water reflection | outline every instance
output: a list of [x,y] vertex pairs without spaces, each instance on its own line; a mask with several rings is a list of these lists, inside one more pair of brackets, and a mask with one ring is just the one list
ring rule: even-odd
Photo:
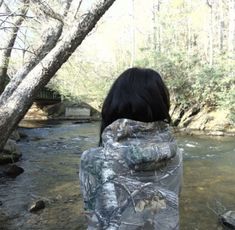
[[[23,159],[18,164],[25,169],[24,173],[15,179],[6,180],[0,177],[0,200],[2,204],[0,207],[0,229],[7,229],[11,230],[22,229],[41,229],[45,230],[70,229],[85,229],[85,222],[82,210],[81,196],[79,192],[78,173],[78,166],[80,154],[86,149],[92,147],[97,146],[99,123],[79,124],[66,123],[60,122],[60,123],[33,129],[21,129],[29,136],[20,143],[20,147],[23,153]],[[184,185],[181,197],[181,230],[194,230],[221,229],[216,216],[211,209],[215,210],[218,209],[220,204],[230,209],[235,209],[234,196],[235,198],[235,171],[234,167],[235,159],[235,144],[233,138],[217,138],[182,136],[178,135],[177,138],[179,145],[184,154]],[[39,199],[46,200],[46,208],[35,215],[27,211],[32,202]]]

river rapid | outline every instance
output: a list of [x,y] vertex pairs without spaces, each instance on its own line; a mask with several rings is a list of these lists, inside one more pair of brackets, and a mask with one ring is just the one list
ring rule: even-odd
[[[54,124],[36,124],[37,128],[21,128],[21,131],[25,133],[28,137],[18,143],[23,154],[22,160],[16,164],[24,168],[25,172],[16,178],[12,179],[4,177],[0,177],[0,230],[57,230],[61,229],[68,230],[73,230],[86,229],[86,225],[82,207],[82,198],[80,194],[78,178],[80,156],[83,151],[91,147],[97,146],[99,133],[99,123],[90,123],[78,124],[70,122],[58,122]],[[192,136],[177,135],[176,137],[180,148],[182,149],[184,157],[184,183],[180,199],[180,208],[181,230],[218,230],[223,229],[218,220],[218,215],[228,209],[235,210],[235,143],[234,138],[224,137],[214,138],[202,136],[198,137]],[[38,200],[44,200],[46,203],[46,208],[35,213],[28,212],[31,204]]]

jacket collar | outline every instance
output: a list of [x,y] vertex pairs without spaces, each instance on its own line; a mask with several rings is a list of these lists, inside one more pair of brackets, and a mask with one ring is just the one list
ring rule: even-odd
[[135,137],[137,138],[141,138],[145,135],[147,136],[151,135],[152,132],[153,135],[157,135],[160,133],[164,132],[169,131],[169,125],[165,122],[161,121],[151,122],[145,122],[137,121],[129,119],[118,119],[108,126],[105,129],[102,134],[102,138],[104,146],[106,143],[113,142],[119,142],[124,139]]

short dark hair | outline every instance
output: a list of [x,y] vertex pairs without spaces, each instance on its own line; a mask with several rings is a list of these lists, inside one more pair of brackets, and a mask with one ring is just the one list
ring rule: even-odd
[[169,114],[170,102],[169,96],[169,92],[161,77],[159,73],[151,69],[134,67],[126,70],[116,79],[111,88],[103,104],[102,111],[102,117],[100,133],[100,140],[99,144],[101,145],[102,140],[101,136],[104,129],[113,122],[118,119],[125,118],[145,122],[164,121],[170,123],[171,119]]

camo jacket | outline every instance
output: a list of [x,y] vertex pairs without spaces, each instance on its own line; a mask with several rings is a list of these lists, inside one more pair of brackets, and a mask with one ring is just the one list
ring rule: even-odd
[[128,119],[119,119],[104,129],[102,136],[103,146],[85,151],[81,157],[79,174],[81,189],[83,195],[85,212],[88,218],[88,230],[96,229],[145,230],[162,230],[179,229],[179,222],[178,199],[181,185],[182,171],[182,157],[168,124],[162,121],[145,123]]

